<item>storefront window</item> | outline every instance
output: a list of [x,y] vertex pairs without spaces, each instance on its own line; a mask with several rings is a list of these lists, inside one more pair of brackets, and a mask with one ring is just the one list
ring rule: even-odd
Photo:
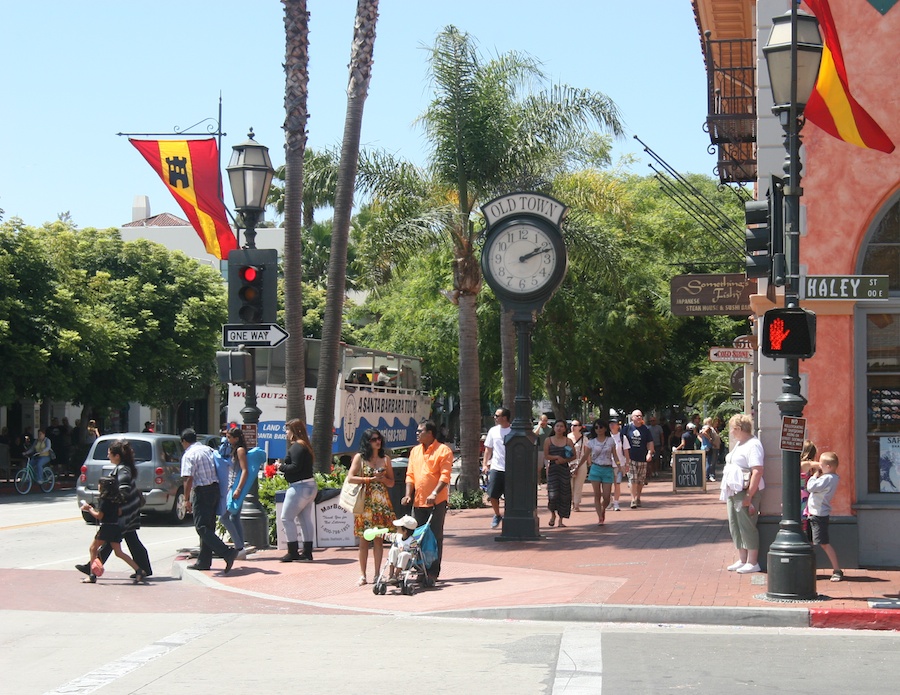
[[[900,312],[883,312],[866,314],[866,351],[867,467],[867,492],[872,493],[887,493],[900,494]],[[890,290],[894,292],[900,291],[900,201],[892,205],[876,227],[866,248],[862,274],[888,275]]]

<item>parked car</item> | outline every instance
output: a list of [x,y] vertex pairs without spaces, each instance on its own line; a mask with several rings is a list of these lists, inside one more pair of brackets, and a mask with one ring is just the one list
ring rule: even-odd
[[[98,507],[98,485],[101,477],[110,474],[114,467],[107,457],[110,444],[119,439],[127,439],[135,453],[135,462],[138,473],[137,483],[146,501],[141,512],[167,515],[176,523],[182,523],[187,516],[183,483],[181,475],[181,459],[183,452],[179,434],[135,433],[130,432],[101,435],[92,445],[81,468],[76,488],[76,501],[79,506],[85,501]],[[216,449],[221,441],[218,435],[198,435],[198,441]],[[86,522],[94,523],[93,516],[82,511],[82,515]]]

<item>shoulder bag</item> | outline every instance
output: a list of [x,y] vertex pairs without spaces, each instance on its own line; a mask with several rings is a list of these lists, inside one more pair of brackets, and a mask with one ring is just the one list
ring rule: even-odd
[[363,513],[365,501],[365,489],[363,484],[359,483],[349,483],[349,475],[344,481],[340,494],[339,505],[348,512],[358,515]]

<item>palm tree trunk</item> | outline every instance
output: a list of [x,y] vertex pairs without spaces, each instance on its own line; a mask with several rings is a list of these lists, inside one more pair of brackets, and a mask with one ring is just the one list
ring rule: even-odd
[[282,0],[285,7],[286,61],[285,110],[286,152],[285,175],[284,220],[285,237],[284,258],[285,324],[291,336],[286,345],[286,419],[301,418],[305,423],[305,342],[303,337],[302,284],[302,233],[303,166],[306,143],[308,81],[309,16],[306,0]]
[[313,446],[316,470],[323,472],[330,471],[332,460],[333,417],[341,353],[339,348],[346,283],[347,257],[351,213],[357,172],[363,111],[371,75],[376,24],[378,15],[378,0],[358,0],[351,54],[347,106],[333,221],[332,240],[326,296],[326,307],[323,325],[317,394],[313,425]]
[[481,423],[480,376],[478,349],[478,332],[476,308],[478,295],[482,285],[482,277],[478,260],[475,256],[471,235],[459,232],[455,259],[453,264],[455,289],[459,290],[458,310],[459,346],[460,434],[460,450],[462,458],[461,485],[464,492],[474,491],[478,487],[480,461],[479,450]]

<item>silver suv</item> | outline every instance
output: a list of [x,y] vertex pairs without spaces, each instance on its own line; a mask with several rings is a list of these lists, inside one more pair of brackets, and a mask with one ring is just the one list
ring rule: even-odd
[[[183,522],[186,516],[184,488],[180,470],[183,451],[179,435],[148,433],[119,433],[102,435],[94,442],[81,468],[76,488],[76,498],[79,508],[84,500],[97,507],[98,501],[98,485],[101,477],[110,474],[114,467],[108,458],[108,447],[118,439],[128,440],[135,453],[135,462],[138,473],[137,483],[143,494],[145,502],[141,512],[168,514],[175,523]],[[215,435],[199,435],[197,440],[214,448],[218,447],[219,437]],[[96,523],[89,514],[82,512],[83,517],[87,523]]]

